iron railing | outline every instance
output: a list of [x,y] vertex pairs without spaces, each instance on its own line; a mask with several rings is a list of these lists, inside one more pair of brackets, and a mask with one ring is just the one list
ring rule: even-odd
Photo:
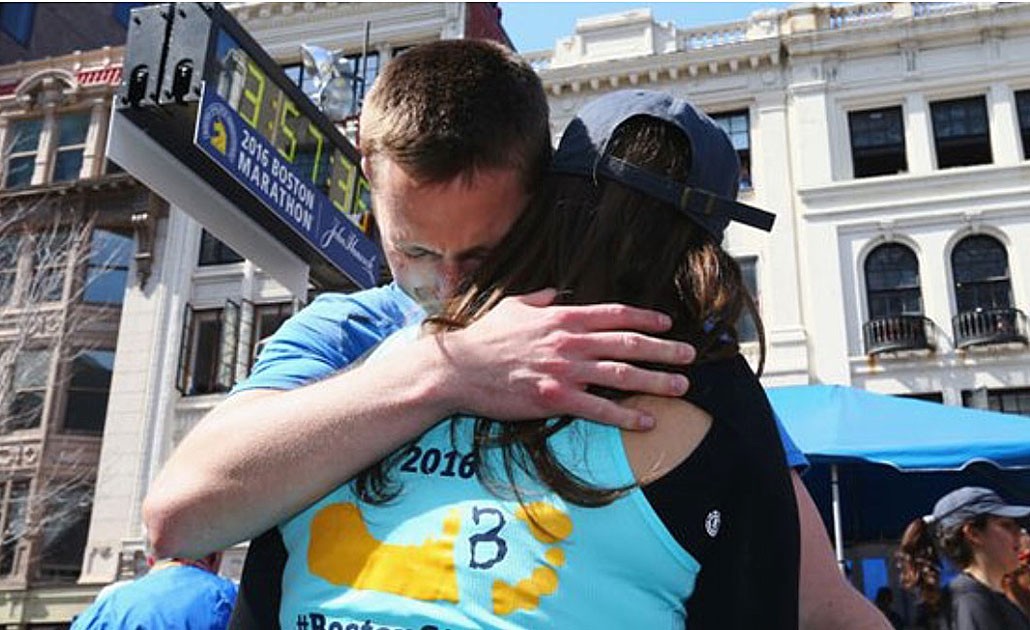
[[867,322],[863,325],[863,334],[867,356],[881,353],[908,350],[932,350],[936,347],[935,330],[933,322],[924,316],[916,315],[901,315],[874,319]]
[[980,345],[990,345],[1016,342],[1028,345],[1027,315],[1016,308],[1001,308],[999,309],[978,309],[960,313],[953,318],[952,322],[955,348],[960,349]]

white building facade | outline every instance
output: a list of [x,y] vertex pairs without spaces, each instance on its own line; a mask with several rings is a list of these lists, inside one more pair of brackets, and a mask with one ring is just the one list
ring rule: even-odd
[[635,87],[668,91],[693,101],[729,129],[749,171],[740,198],[777,213],[777,224],[770,235],[734,226],[727,232],[726,246],[754,275],[768,342],[766,385],[821,383],[848,384],[882,393],[906,395],[1030,414],[1030,359],[1025,312],[1030,304],[1030,248],[1023,246],[1030,234],[1030,6],[994,3],[871,3],[851,6],[797,5],[785,11],[756,12],[744,21],[684,31],[652,19],[649,9],[579,20],[574,34],[558,41],[554,50],[530,54],[550,92],[554,129],[559,131],[581,104],[607,91]]

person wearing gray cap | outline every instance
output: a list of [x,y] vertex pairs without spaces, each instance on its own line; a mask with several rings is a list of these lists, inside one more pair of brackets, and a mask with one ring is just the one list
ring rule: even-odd
[[[915,592],[919,598],[925,627],[944,630],[1030,630],[1030,619],[1002,593],[1002,578],[1018,568],[1021,525],[1030,515],[1030,506],[1009,505],[994,491],[979,487],[962,487],[940,498],[931,514],[913,520],[904,532],[897,556],[903,586]],[[962,571],[943,590],[940,586],[940,554]]]
[[280,618],[298,628],[400,627],[407,628],[692,628],[793,630],[798,627],[799,525],[791,479],[771,409],[757,378],[739,352],[737,321],[749,309],[762,329],[736,261],[719,245],[730,220],[769,230],[773,216],[735,201],[739,163],[727,135],[709,118],[684,101],[662,93],[637,90],[609,94],[584,107],[566,131],[555,155],[553,173],[515,225],[453,300],[426,324],[398,333],[369,356],[368,363],[403,358],[405,345],[422,334],[459,328],[504,305],[502,298],[554,286],[561,306],[617,302],[668,313],[673,323],[664,338],[690,343],[698,350],[698,366],[683,371],[692,380],[689,394],[668,397],[594,388],[590,391],[653,415],[657,426],[642,435],[570,416],[510,423],[465,414],[444,419],[414,441],[293,517],[280,528],[288,550]]

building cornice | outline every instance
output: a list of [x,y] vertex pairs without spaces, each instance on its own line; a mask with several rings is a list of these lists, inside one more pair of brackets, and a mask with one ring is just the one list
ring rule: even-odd
[[734,74],[753,71],[780,65],[781,52],[776,40],[757,40],[743,43],[732,47],[714,48],[697,51],[680,51],[619,60],[610,60],[538,71],[542,81],[549,93],[557,96],[567,91],[578,93],[582,91],[605,91],[620,87],[629,87],[645,84],[657,84],[696,78],[703,76],[710,78],[720,74]]
[[[113,94],[121,82],[124,47],[104,47],[90,51],[80,51],[67,55],[11,64],[0,67],[0,113],[17,115],[55,99],[54,105],[64,107],[99,97],[106,98]],[[53,92],[49,96],[43,92]]]
[[[644,29],[642,22],[650,13],[638,11],[577,21],[577,35],[559,40],[554,51],[536,51],[523,55],[536,67],[547,90],[556,97],[568,92],[604,91],[618,87],[744,73],[781,66],[788,58],[799,64],[807,55],[820,64],[825,57],[846,58],[885,52],[902,53],[938,45],[954,46],[958,42],[978,43],[988,39],[999,40],[1030,29],[1030,4],[998,3],[867,3],[835,7],[824,5],[798,5],[782,11],[757,11],[747,20],[683,30],[651,21],[650,31],[662,30],[675,44],[675,51],[657,51],[654,42],[648,54],[643,33],[627,47],[624,58],[593,61],[586,55],[576,64],[564,50],[584,45],[582,35],[600,40],[605,27],[621,34],[628,29]],[[795,90],[822,89],[823,79],[814,83],[795,86]]]
[[359,52],[364,39],[366,21],[370,25],[369,44],[372,51],[387,41],[393,45],[439,38],[449,20],[455,19],[456,15],[445,3],[401,3],[377,4],[348,2],[339,3],[288,2],[283,3],[264,2],[260,3],[237,3],[226,5],[231,13],[262,45],[273,57],[282,62],[300,59],[299,45],[310,44],[348,52]]
[[1030,198],[1030,161],[1010,166],[988,165],[949,169],[918,175],[909,174],[841,181],[820,186],[801,188],[797,191],[804,208],[804,216],[810,220],[833,221],[852,215],[867,218],[881,213],[900,214],[910,211],[942,211],[945,206],[974,204],[985,209],[995,200],[1000,200],[1007,205],[1015,204],[1025,209],[1025,200]]

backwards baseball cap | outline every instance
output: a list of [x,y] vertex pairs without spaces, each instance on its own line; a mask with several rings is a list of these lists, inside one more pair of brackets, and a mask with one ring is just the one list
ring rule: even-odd
[[993,491],[982,487],[962,487],[942,497],[936,504],[931,517],[923,517],[926,521],[938,524],[942,529],[949,529],[958,526],[977,516],[988,515],[1018,519],[1023,519],[1030,516],[1030,506],[1019,506],[1007,504],[1000,496]]
[[[713,121],[686,101],[661,92],[642,90],[621,90],[598,98],[585,105],[564,132],[552,162],[552,172],[608,179],[671,204],[719,240],[730,220],[767,231],[771,230],[775,215],[736,201],[740,167],[737,154],[727,134]],[[691,147],[691,165],[685,181],[672,180],[608,154],[611,137],[623,123],[636,116],[647,116],[669,123],[686,135]]]

